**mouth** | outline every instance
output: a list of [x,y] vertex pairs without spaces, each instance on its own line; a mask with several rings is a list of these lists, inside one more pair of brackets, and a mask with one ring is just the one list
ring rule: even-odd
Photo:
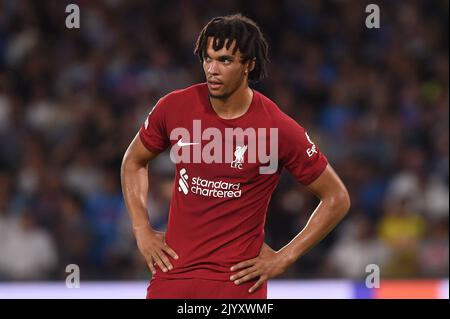
[[207,82],[210,89],[215,90],[216,90],[223,86],[223,83],[219,81],[215,80],[208,80]]

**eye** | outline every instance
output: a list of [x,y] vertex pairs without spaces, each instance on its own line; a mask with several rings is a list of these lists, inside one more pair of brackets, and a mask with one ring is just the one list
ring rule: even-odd
[[224,64],[229,64],[233,61],[231,59],[227,58],[221,58],[220,61]]
[[208,56],[204,57],[204,59],[205,62],[210,62],[211,60],[212,59]]

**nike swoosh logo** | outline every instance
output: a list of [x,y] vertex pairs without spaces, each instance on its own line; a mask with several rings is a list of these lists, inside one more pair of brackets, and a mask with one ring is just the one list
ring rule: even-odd
[[200,143],[188,143],[182,142],[182,139],[180,139],[177,143],[178,146],[181,147],[191,145],[196,145]]

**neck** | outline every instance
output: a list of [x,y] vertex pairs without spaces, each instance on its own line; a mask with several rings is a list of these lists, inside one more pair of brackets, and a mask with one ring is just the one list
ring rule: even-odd
[[225,99],[222,99],[209,97],[211,104],[214,110],[219,117],[226,119],[231,119],[239,117],[246,113],[252,101],[253,96],[253,92],[245,81],[243,83],[238,89]]

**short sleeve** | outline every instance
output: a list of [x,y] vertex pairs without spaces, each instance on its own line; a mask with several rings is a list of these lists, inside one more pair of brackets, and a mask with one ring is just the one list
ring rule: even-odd
[[169,134],[167,134],[166,125],[166,116],[168,104],[166,97],[163,97],[158,101],[149,114],[140,128],[139,133],[140,138],[145,147],[150,151],[157,154],[163,151],[170,145]]
[[317,146],[310,138],[304,128],[288,116],[283,119],[283,123],[280,127],[280,132],[281,130],[279,145],[280,145],[279,154],[280,160],[283,166],[286,167],[301,184],[308,185],[318,178],[325,169],[328,163],[327,159],[321,152]]

